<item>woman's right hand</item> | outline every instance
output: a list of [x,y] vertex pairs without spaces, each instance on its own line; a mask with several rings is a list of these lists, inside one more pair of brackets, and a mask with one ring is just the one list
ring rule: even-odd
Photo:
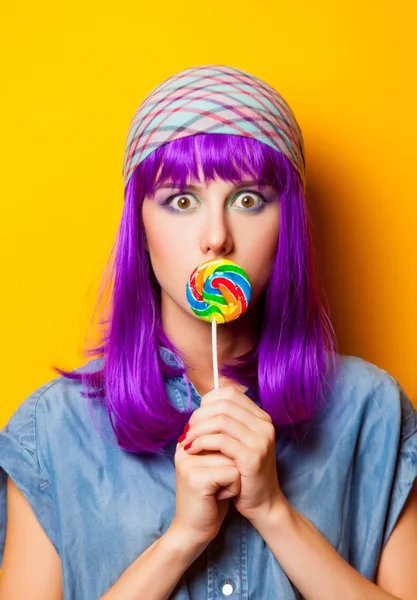
[[233,459],[225,456],[219,452],[204,452],[194,455],[189,455],[184,449],[184,444],[178,444],[175,455],[176,481],[176,511],[171,527],[177,531],[193,544],[206,545],[215,538],[228,511],[230,499],[240,493],[240,474]]

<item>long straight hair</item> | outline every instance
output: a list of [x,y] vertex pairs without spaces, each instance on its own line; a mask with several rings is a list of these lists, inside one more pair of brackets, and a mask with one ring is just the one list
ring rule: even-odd
[[318,289],[304,192],[299,176],[286,157],[268,146],[250,138],[220,134],[201,134],[175,140],[158,148],[137,167],[125,189],[125,198],[121,221],[101,286],[99,298],[109,297],[101,313],[99,342],[86,350],[86,356],[104,358],[98,371],[67,371],[54,367],[62,376],[82,381],[84,397],[98,397],[105,406],[120,447],[131,452],[161,452],[166,444],[178,436],[191,415],[190,391],[187,410],[179,411],[170,400],[165,389],[166,378],[183,376],[188,384],[184,367],[167,364],[161,357],[160,348],[165,347],[178,356],[178,352],[162,330],[160,286],[153,272],[146,249],[142,215],[142,204],[145,197],[153,198],[158,184],[168,179],[181,188],[198,179],[201,171],[205,184],[216,178],[236,183],[247,176],[268,182],[279,193],[281,214],[278,246],[268,285],[260,301],[261,321],[258,342],[254,349],[222,368],[222,374],[250,388],[277,427],[293,431],[311,421],[325,405],[327,392],[335,375],[337,346],[335,333]]

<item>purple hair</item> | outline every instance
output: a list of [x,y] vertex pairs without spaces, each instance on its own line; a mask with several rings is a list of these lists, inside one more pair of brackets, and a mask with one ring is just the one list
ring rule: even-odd
[[101,369],[96,372],[55,370],[65,377],[82,380],[85,397],[99,397],[107,409],[119,446],[130,452],[161,452],[167,443],[178,437],[191,415],[190,393],[187,412],[178,410],[168,398],[164,382],[166,378],[184,375],[188,384],[184,369],[167,365],[160,357],[159,347],[163,346],[177,355],[177,351],[162,329],[160,307],[160,287],[154,275],[146,252],[141,212],[144,197],[153,197],[157,183],[168,179],[181,187],[199,178],[199,165],[206,183],[217,177],[230,182],[240,182],[245,175],[265,180],[276,188],[280,198],[281,217],[278,247],[268,285],[260,302],[261,325],[257,347],[221,370],[223,375],[251,388],[276,427],[296,429],[312,420],[324,405],[326,393],[335,372],[337,347],[336,336],[319,294],[315,273],[308,218],[303,189],[299,176],[286,157],[268,146],[250,138],[221,134],[201,134],[175,140],[158,148],[137,167],[125,189],[125,202],[115,244],[108,263],[109,285],[106,274],[103,278],[100,299],[109,287],[108,316],[101,319],[99,343],[86,351],[86,355],[104,358]]

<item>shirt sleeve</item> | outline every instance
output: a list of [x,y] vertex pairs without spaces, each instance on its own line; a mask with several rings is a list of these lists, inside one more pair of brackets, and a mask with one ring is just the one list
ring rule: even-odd
[[0,432],[0,567],[3,560],[7,521],[7,475],[13,480],[28,501],[37,519],[58,553],[57,531],[51,482],[44,466],[40,463],[37,439],[37,408],[39,399],[47,386],[43,386],[31,394],[20,406],[11,417],[8,423]]
[[346,432],[351,434],[348,447],[353,454],[350,462],[352,477],[347,501],[349,504],[349,520],[346,525],[349,531],[349,563],[369,580],[375,581],[378,566],[383,549],[394,529],[417,475],[417,415],[416,410],[397,381],[386,372],[373,367],[366,370],[365,377],[357,379],[364,389],[357,404],[352,401],[351,410],[356,412],[352,418],[352,429]]
[[397,454],[391,493],[388,506],[386,521],[383,540],[383,547],[386,544],[396,524],[410,492],[414,481],[417,476],[417,413],[414,407],[409,400],[400,386],[395,381],[399,395],[399,405],[401,413],[400,420],[400,424],[399,445]]

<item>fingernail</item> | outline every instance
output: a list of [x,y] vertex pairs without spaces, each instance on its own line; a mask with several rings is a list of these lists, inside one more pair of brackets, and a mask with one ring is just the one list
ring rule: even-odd
[[181,443],[186,438],[186,434],[181,435],[178,439],[178,442]]
[[184,446],[184,450],[187,450],[191,447],[192,443],[192,442]]
[[189,423],[187,423],[184,429],[184,432],[182,433],[187,433],[189,431],[190,427]]

